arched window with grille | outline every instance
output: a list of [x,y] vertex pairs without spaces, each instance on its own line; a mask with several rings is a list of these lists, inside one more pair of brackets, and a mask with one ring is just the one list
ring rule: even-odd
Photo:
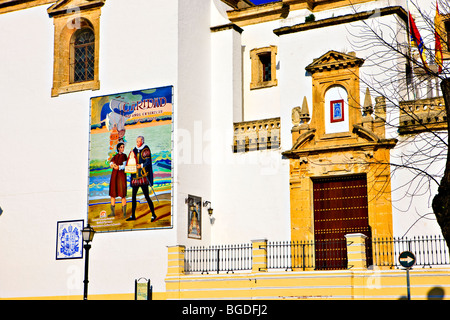
[[93,31],[89,28],[83,28],[74,33],[73,37],[72,46],[73,51],[71,62],[71,82],[73,83],[94,80],[95,54],[95,36]]
[[[101,8],[104,4],[104,1],[90,1],[92,4],[84,9],[77,6],[79,1],[68,1],[69,6],[63,10],[58,6],[63,2],[57,0],[56,4],[48,9],[49,14],[54,20],[55,31],[54,36],[54,46],[53,85],[51,93],[51,97],[56,97],[62,94],[87,90],[96,90],[100,89],[99,71],[100,23]],[[77,11],[77,15],[72,13]]]

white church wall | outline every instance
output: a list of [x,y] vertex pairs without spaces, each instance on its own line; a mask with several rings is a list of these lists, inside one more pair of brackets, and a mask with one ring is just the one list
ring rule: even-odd
[[[211,147],[213,172],[212,199],[212,205],[214,212],[211,222],[212,226],[212,243],[219,244],[236,244],[266,237],[270,240],[289,240],[289,213],[288,170],[288,161],[282,159],[281,150],[252,151],[245,153],[233,153],[233,124],[239,117],[243,90],[239,83],[241,76],[241,64],[251,57],[244,54],[241,61],[241,42],[245,46],[243,32],[242,36],[236,31],[230,30],[213,33],[212,70],[212,81],[215,85],[212,89],[213,126]],[[254,118],[263,119],[264,111],[258,112],[254,111]],[[245,74],[243,82],[249,84],[248,80],[249,74]],[[244,114],[248,102],[244,98]],[[274,108],[278,107],[278,101],[274,100]],[[276,112],[270,116],[279,116]]]
[[416,135],[400,136],[396,147],[391,153],[391,160],[395,165],[392,166],[393,175],[391,180],[394,236],[399,237],[407,236],[408,237],[430,235],[440,235],[441,232],[432,209],[432,203],[445,168],[446,156],[446,150],[443,146],[443,142],[447,141],[446,133],[442,132],[434,133],[423,133]]
[[[201,136],[209,130],[210,122],[209,18],[210,4],[200,2],[185,4],[162,1],[124,3],[111,0],[102,8],[100,32],[100,90],[69,93],[51,99],[54,29],[52,19],[48,17],[46,5],[2,15],[0,23],[2,47],[10,49],[1,51],[0,58],[9,64],[3,64],[2,93],[3,102],[0,135],[5,147],[3,154],[11,154],[0,159],[2,183],[0,187],[0,205],[3,210],[0,226],[0,240],[4,245],[1,250],[10,263],[2,264],[0,297],[64,296],[82,294],[84,260],[56,260],[56,225],[58,221],[87,219],[87,205],[90,97],[170,85],[174,85],[174,140],[183,130],[195,135],[195,123],[202,123]],[[209,167],[203,163],[179,163],[179,154],[174,154],[172,228],[157,230],[97,233],[92,244],[89,274],[89,294],[132,293],[134,289],[134,280],[140,277],[150,278],[155,292],[165,291],[164,279],[167,269],[167,246],[176,244],[186,239],[187,230],[185,217],[187,213],[183,195],[191,192],[209,198],[210,182]],[[17,28],[16,25],[29,25],[33,28]],[[199,15],[203,23],[197,26]],[[206,158],[211,156],[204,152]]]
[[[253,25],[245,26],[242,33],[243,71],[243,99],[244,103],[243,112],[244,121],[248,121],[278,117],[280,113],[279,104],[279,93],[281,84],[279,80],[277,86],[255,89],[250,89],[251,76],[252,72],[251,67],[250,51],[254,49],[278,45],[279,38],[272,32],[278,25],[278,21],[274,21],[265,23]],[[280,50],[277,50],[276,63],[276,78],[279,79],[282,66],[279,57]]]
[[[348,25],[341,25],[278,36],[272,32],[277,28],[302,22],[308,10],[293,11],[287,19],[243,27],[243,34],[233,29],[211,32],[210,27],[228,23],[225,11],[230,8],[219,1],[127,1],[108,0],[102,8],[100,22],[100,90],[75,92],[51,98],[54,26],[45,5],[1,15],[0,23],[0,47],[9,49],[0,51],[1,70],[0,85],[2,112],[0,118],[0,138],[3,148],[0,159],[0,206],[3,211],[0,220],[0,255],[8,258],[0,267],[0,298],[82,295],[84,260],[55,260],[57,221],[87,219],[90,97],[170,85],[174,85],[173,180],[172,229],[100,233],[95,236],[90,253],[89,294],[133,293],[135,279],[142,277],[150,278],[155,292],[165,292],[164,278],[167,270],[167,246],[179,244],[194,245],[241,243],[263,238],[273,241],[290,239],[289,160],[282,157],[282,152],[292,147],[291,128],[291,109],[300,105],[306,95],[311,115],[313,110],[311,77],[304,68],[329,50],[348,52],[355,51],[350,42]],[[402,184],[412,178],[408,169],[395,171],[392,187],[394,235],[420,235],[440,232],[430,211],[431,195],[437,187],[432,184],[409,203]],[[263,119],[281,116],[281,148],[237,153],[232,152],[234,122]],[[277,87],[250,90],[251,69],[250,49],[277,45]],[[183,200],[193,194],[211,202],[214,212],[211,221],[203,207],[201,240],[187,238],[187,206]],[[350,7],[315,14],[317,19],[351,13]],[[437,173],[444,167],[441,159],[429,169]],[[369,51],[358,50],[355,56],[366,59]],[[392,155],[399,156],[409,145],[393,150]],[[378,18],[387,25],[393,22],[393,17]],[[379,2],[360,6],[370,10]],[[391,130],[387,137],[397,137],[396,132]],[[365,87],[361,86],[361,104]]]

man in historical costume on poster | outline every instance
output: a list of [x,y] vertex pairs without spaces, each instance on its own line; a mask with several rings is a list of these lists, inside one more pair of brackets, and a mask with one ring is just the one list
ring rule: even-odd
[[154,206],[152,201],[149,195],[149,186],[152,187],[153,185],[153,173],[151,152],[149,147],[144,144],[144,136],[139,136],[136,140],[136,146],[133,150],[134,156],[136,160],[136,172],[131,174],[130,184],[132,188],[132,215],[126,221],[136,220],[135,214],[137,203],[136,199],[139,188],[141,188],[144,194],[146,200],[151,211],[152,215],[151,221],[153,222],[156,218]]
[[123,142],[118,143],[116,148],[118,153],[112,158],[110,162],[110,166],[113,170],[111,174],[109,189],[109,194],[111,198],[111,212],[109,216],[115,216],[115,207],[116,197],[121,197],[123,217],[127,216],[126,215],[126,211],[127,183],[127,178],[125,172],[125,166],[127,162],[127,156],[123,153],[125,146]]

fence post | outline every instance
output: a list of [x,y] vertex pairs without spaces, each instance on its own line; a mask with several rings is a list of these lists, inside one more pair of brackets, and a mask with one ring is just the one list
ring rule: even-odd
[[351,268],[355,270],[367,270],[366,251],[366,240],[367,236],[361,233],[356,233],[352,234],[345,234],[347,245],[347,250],[348,268]]
[[252,240],[252,272],[266,272],[268,268],[267,267],[267,239],[259,239],[257,240]]
[[184,266],[185,254],[185,246],[183,245],[178,245],[174,246],[169,246],[168,249],[168,266],[167,275],[170,276],[182,275],[186,271],[184,270],[185,264]]

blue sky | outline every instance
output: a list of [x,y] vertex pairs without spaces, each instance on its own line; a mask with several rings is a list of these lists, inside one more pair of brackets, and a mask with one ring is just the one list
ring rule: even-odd
[[277,0],[249,0],[256,5],[261,4],[272,2],[277,2]]

